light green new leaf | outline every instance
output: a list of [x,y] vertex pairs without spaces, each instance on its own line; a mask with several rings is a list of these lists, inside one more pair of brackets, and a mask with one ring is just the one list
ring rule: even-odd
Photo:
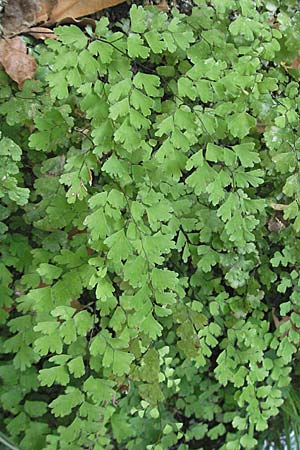
[[80,311],[74,315],[74,321],[77,333],[80,336],[86,336],[87,334],[92,328],[94,324],[94,320],[92,316],[88,311],[84,310],[85,311]]
[[191,99],[191,100],[195,100],[196,96],[196,90],[193,84],[193,81],[186,77],[181,77],[178,81],[178,93],[180,97],[187,97]]
[[139,256],[135,256],[127,260],[124,266],[124,279],[129,282],[133,288],[141,287],[144,284],[147,278],[146,267],[147,267],[145,258],[140,255]]
[[63,349],[63,343],[61,338],[59,334],[57,332],[50,335],[43,336],[35,340],[34,345],[34,349],[37,353],[41,355],[41,356],[46,355],[50,352],[50,353],[54,353],[61,354]]
[[151,312],[142,322],[139,326],[140,329],[147,335],[153,339],[155,339],[159,336],[161,336],[163,327],[160,324],[160,323],[155,320]]
[[103,64],[107,64],[111,62],[112,61],[112,57],[114,50],[112,46],[107,43],[100,41],[95,41],[90,44],[89,43],[88,49],[90,53],[94,56],[99,55],[100,60]]
[[[59,317],[64,320],[66,320],[70,319],[74,315],[75,311],[71,306],[57,306],[51,313],[51,315],[54,317]],[[55,321],[54,323],[57,325],[57,324]]]
[[169,289],[175,289],[178,283],[178,274],[169,270],[165,269],[162,269],[154,268],[151,274],[151,278],[152,282],[154,288],[160,290]]
[[105,239],[104,244],[109,247],[108,258],[117,261],[126,260],[132,252],[132,248],[129,242],[126,237],[123,229],[118,231]]
[[120,331],[123,327],[124,323],[126,323],[126,316],[124,311],[121,307],[117,307],[109,323],[112,328],[116,331]]
[[139,57],[143,59],[146,59],[149,55],[150,49],[143,45],[144,42],[139,35],[135,34],[130,34],[127,39],[128,53],[131,58],[134,58]]
[[103,401],[110,401],[115,393],[112,388],[113,384],[111,381],[105,379],[95,378],[91,376],[84,382],[83,389],[87,395],[91,397],[94,402],[99,403]]
[[156,31],[154,30],[150,30],[144,34],[144,36],[152,52],[157,54],[162,53],[162,52],[165,48],[165,43],[162,39],[161,35]]
[[59,331],[59,335],[60,335],[62,339],[65,344],[70,344],[76,341],[77,337],[75,325],[73,320],[67,320],[67,321],[63,323],[60,327]]
[[114,120],[115,120],[119,117],[121,117],[126,116],[129,112],[129,103],[128,98],[125,98],[120,101],[110,106],[110,112],[109,117]]
[[243,113],[236,113],[228,117],[228,128],[233,137],[237,137],[241,139],[248,135],[250,130],[256,126],[256,122],[255,118],[246,112],[241,112]]
[[82,356],[77,356],[77,357],[69,361],[68,364],[67,363],[70,372],[75,378],[79,378],[83,376],[85,372],[85,368]]
[[113,356],[113,373],[116,375],[121,376],[129,372],[131,362],[134,360],[134,356],[131,354],[124,351],[119,350],[115,350]]
[[142,113],[146,116],[149,116],[154,105],[154,104],[153,100],[145,95],[141,92],[135,89],[134,89],[131,94],[130,98],[130,102],[132,106],[136,109],[140,109]]
[[90,353],[92,356],[96,356],[101,355],[103,354],[106,348],[106,344],[107,346],[105,339],[101,334],[97,334],[93,339],[90,346]]
[[161,89],[159,89],[160,83],[160,79],[158,76],[139,72],[139,73],[135,75],[133,79],[133,83],[137,88],[144,89],[147,95],[149,96],[156,97],[161,95]]
[[259,163],[260,162],[260,158],[258,153],[253,151],[255,144],[251,142],[246,142],[248,143],[245,143],[233,146],[233,149],[237,155],[243,167],[253,167],[255,163]]
[[84,32],[78,27],[74,25],[69,25],[67,26],[61,26],[57,28],[56,28],[55,32],[61,39],[64,43],[70,45],[70,44],[74,46],[75,48],[82,49],[87,45],[88,39]]
[[[224,148],[220,146],[210,143],[207,146],[206,150],[205,157],[208,161],[218,162],[219,161],[224,161]],[[225,151],[226,153],[226,148]]]
[[59,366],[55,367],[52,367],[47,369],[43,369],[39,371],[39,373],[38,377],[42,386],[46,386],[50,387],[54,384],[60,384],[64,386],[68,384],[69,382],[69,375],[66,367],[64,366]]
[[243,447],[247,449],[252,449],[256,446],[257,442],[257,440],[256,439],[252,437],[247,434],[246,434],[241,438],[240,442]]
[[101,239],[105,239],[107,235],[108,231],[108,227],[105,214],[103,209],[99,208],[91,214],[86,217],[84,223],[89,228],[91,235],[92,240],[96,242],[99,238]]
[[48,405],[52,410],[55,417],[63,417],[70,414],[72,411],[72,409],[81,404],[84,400],[84,396],[80,390],[76,388],[72,387],[68,387],[66,390],[66,394],[60,395]]
[[138,5],[133,4],[130,10],[131,30],[135,33],[144,33],[144,32],[146,28],[145,21],[146,17],[146,13],[145,9],[141,6],[136,6]]

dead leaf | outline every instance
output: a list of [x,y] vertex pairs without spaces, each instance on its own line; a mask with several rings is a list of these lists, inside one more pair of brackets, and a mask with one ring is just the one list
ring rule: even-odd
[[270,202],[270,207],[275,210],[278,211],[284,211],[286,207],[287,209],[288,204],[282,204],[278,203]]
[[275,308],[272,308],[272,315],[275,327],[277,328],[279,327],[281,323],[275,313]]
[[20,37],[15,37],[11,39],[2,39],[0,42],[0,63],[3,67],[6,72],[13,80],[17,82],[19,89],[22,89],[23,84],[25,80],[29,79],[33,79],[36,69],[36,63],[33,57],[27,54],[26,46],[23,41]]
[[77,309],[75,310],[80,311],[84,309],[83,305],[77,300],[76,299],[72,299],[70,304],[72,308]]
[[66,24],[73,24],[83,28],[85,28],[86,25],[90,25],[93,30],[96,28],[96,22],[95,20],[91,18],[86,17],[81,19],[70,18],[66,18],[61,21],[60,22],[61,25]]
[[298,56],[290,63],[292,64],[288,65],[283,61],[280,62],[280,64],[287,72],[290,69],[298,70],[299,68],[300,60],[300,56]]
[[261,134],[265,132],[266,128],[266,124],[263,123],[258,121],[256,125],[256,129],[257,133]]
[[[62,21],[68,18],[73,20],[96,12],[104,9],[124,2],[126,0],[38,0],[8,0],[4,13],[2,23],[4,36],[11,37],[27,31],[32,27],[39,25],[51,25]],[[93,25],[92,19],[86,19],[89,23]]]
[[129,381],[125,383],[120,385],[121,386],[118,386],[117,390],[122,394],[123,394],[127,395],[130,391],[130,381]]
[[297,56],[292,62],[290,66],[288,66],[288,68],[297,69],[299,69],[300,60],[300,56]]
[[[291,320],[290,316],[286,315],[280,320],[278,318],[275,313],[275,308],[272,308],[272,315],[275,327],[278,328],[283,324],[290,321],[291,329],[298,332],[299,330]],[[290,330],[286,330],[281,336],[281,338],[282,338],[288,335]],[[293,312],[297,314],[295,311]]]
[[63,19],[71,17],[73,18],[77,18],[92,14],[96,12],[124,2],[126,0],[84,0],[86,1],[78,0],[57,0],[56,4],[52,10],[50,16],[49,23],[54,23],[61,22]]
[[160,0],[159,4],[157,6],[160,11],[164,12],[168,12],[170,9],[168,4],[166,0]]
[[86,247],[87,254],[90,256],[91,255],[94,253],[94,250],[89,247]]
[[48,37],[56,38],[54,32],[44,26],[37,26],[43,24],[47,26],[68,19],[68,22],[74,22],[79,25],[84,25],[89,24],[95,28],[95,23],[92,19],[86,18],[76,22],[76,19],[124,2],[126,0],[17,0],[8,0],[5,10],[2,23],[5,37],[11,37],[11,39],[4,39],[0,41],[0,63],[11,78],[18,83],[19,88],[21,89],[25,80],[33,78],[36,68],[36,64],[33,58],[27,54],[26,47],[22,40],[17,35],[24,32],[32,35],[40,39],[45,39]]
[[51,11],[58,0],[9,0],[5,8],[2,21],[3,27],[3,32],[5,36],[10,36],[19,34],[27,30],[32,26],[47,22]]
[[14,304],[10,305],[12,306],[2,306],[1,309],[8,313],[9,313],[14,310],[16,309],[16,305]]
[[86,232],[87,230],[86,228],[82,229],[79,229],[76,227],[72,228],[68,233],[68,239],[70,239],[74,236],[78,234],[81,234]]
[[273,26],[274,28],[279,29],[280,27],[280,23],[278,22],[276,17],[274,16],[272,16],[269,20],[269,21]]
[[48,28],[44,27],[32,27],[28,30],[28,34],[29,34],[37,39],[44,40],[49,38],[56,39],[57,39],[57,35],[54,32],[54,31]]
[[279,232],[286,227],[285,223],[275,216],[274,216],[270,218],[268,222],[268,230],[271,232]]

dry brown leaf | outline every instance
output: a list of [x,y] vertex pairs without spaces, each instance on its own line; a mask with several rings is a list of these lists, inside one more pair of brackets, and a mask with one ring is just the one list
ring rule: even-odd
[[70,305],[70,306],[78,311],[80,311],[84,309],[83,305],[77,300],[76,299],[72,299]]
[[297,56],[291,63],[290,65],[285,65],[287,64],[283,61],[280,62],[280,64],[287,72],[290,69],[295,69],[295,70],[299,69],[300,60],[300,56]]
[[124,2],[126,0],[84,0],[86,1],[78,0],[57,0],[56,4],[51,11],[49,23],[54,23],[61,22],[63,19],[71,17],[72,18],[77,18],[92,14],[96,12],[104,9]]
[[279,29],[280,27],[280,23],[278,22],[276,17],[274,16],[272,16],[269,20],[269,21],[273,26],[274,28]]
[[[291,320],[290,316],[287,315],[283,316],[281,320],[279,320],[275,313],[275,308],[272,308],[272,315],[275,327],[278,328],[283,324],[290,321],[291,329],[298,332],[299,330]],[[288,335],[290,330],[288,329],[281,335],[281,339],[282,338]],[[295,312],[295,311],[293,312],[297,314],[299,314]]]
[[282,204],[278,203],[270,202],[270,207],[275,210],[278,211],[284,211],[286,207],[287,209],[288,204]]
[[96,22],[95,20],[91,18],[86,17],[81,19],[70,18],[66,18],[61,21],[60,22],[61,25],[66,24],[73,24],[83,28],[87,25],[90,25],[94,31],[95,27],[96,29]]
[[290,66],[288,66],[288,68],[297,69],[299,69],[300,60],[300,56],[297,56],[292,62]]
[[81,234],[86,232],[87,230],[86,228],[82,229],[79,229],[76,227],[72,228],[68,233],[68,239],[70,239],[74,236],[78,234]]
[[26,46],[23,41],[20,37],[15,37],[11,39],[2,39],[0,42],[0,63],[4,68],[6,72],[13,80],[17,82],[19,89],[22,89],[23,84],[25,80],[29,79],[33,79],[36,69],[36,63],[33,57],[27,54]]
[[[48,26],[63,21],[70,23],[77,19],[104,9],[124,2],[126,0],[35,0],[8,0],[2,21],[4,37],[12,37],[27,31],[33,27],[40,25]],[[95,26],[93,19],[86,18],[76,23],[83,26],[89,24]],[[39,38],[44,39],[43,34],[39,34]]]
[[57,35],[54,32],[54,31],[48,28],[44,27],[32,27],[28,30],[28,34],[29,34],[37,39],[39,39],[44,40],[48,38],[57,39]]
[[4,35],[9,36],[16,35],[27,30],[32,26],[47,22],[51,11],[57,2],[57,0],[9,0],[5,8],[4,14],[2,22]]
[[159,4],[157,6],[160,11],[164,12],[168,12],[170,9],[168,4],[166,0],[160,0]]
[[268,224],[268,230],[271,232],[278,232],[282,231],[282,229],[286,228],[286,224],[276,216],[273,216],[269,219]]
[[258,121],[256,125],[256,131],[260,134],[264,133],[266,129],[266,124],[263,123]]
[[279,327],[281,322],[279,320],[275,313],[275,308],[272,308],[272,315],[275,327],[277,328]]

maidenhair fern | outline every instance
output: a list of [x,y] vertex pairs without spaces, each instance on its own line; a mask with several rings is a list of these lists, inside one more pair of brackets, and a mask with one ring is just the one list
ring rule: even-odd
[[261,432],[267,429],[270,419],[277,415],[292,382],[299,342],[300,255],[299,124],[299,71],[289,67],[300,46],[291,29],[299,29],[299,14],[290,14],[288,2],[279,13],[274,5],[256,0],[197,0],[190,17],[173,10],[170,17],[154,8],[131,7],[130,20],[111,28],[105,17],[98,22],[95,30],[60,25],[55,31],[59,40],[49,40],[34,49],[39,65],[36,81],[27,81],[19,94],[2,72],[0,82],[1,139],[0,143],[1,251],[1,364],[0,369],[1,429],[25,450],[126,449],[130,450],[207,449],[237,450],[255,448]]

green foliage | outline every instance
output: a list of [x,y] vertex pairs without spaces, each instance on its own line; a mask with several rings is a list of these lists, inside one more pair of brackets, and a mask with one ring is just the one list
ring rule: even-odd
[[205,449],[235,450],[255,448],[281,407],[288,409],[299,344],[300,247],[299,120],[298,70],[287,67],[299,50],[299,13],[293,14],[293,2],[286,2],[274,20],[272,3],[248,0],[197,0],[190,17],[173,10],[169,17],[155,8],[131,7],[130,19],[111,29],[105,17],[98,22],[95,31],[81,30],[75,26],[60,26],[55,30],[60,40],[50,40],[34,49],[39,66],[36,81],[27,81],[20,94],[2,72],[0,79],[0,159],[1,305],[0,428],[25,450],[126,449],[130,450]]

